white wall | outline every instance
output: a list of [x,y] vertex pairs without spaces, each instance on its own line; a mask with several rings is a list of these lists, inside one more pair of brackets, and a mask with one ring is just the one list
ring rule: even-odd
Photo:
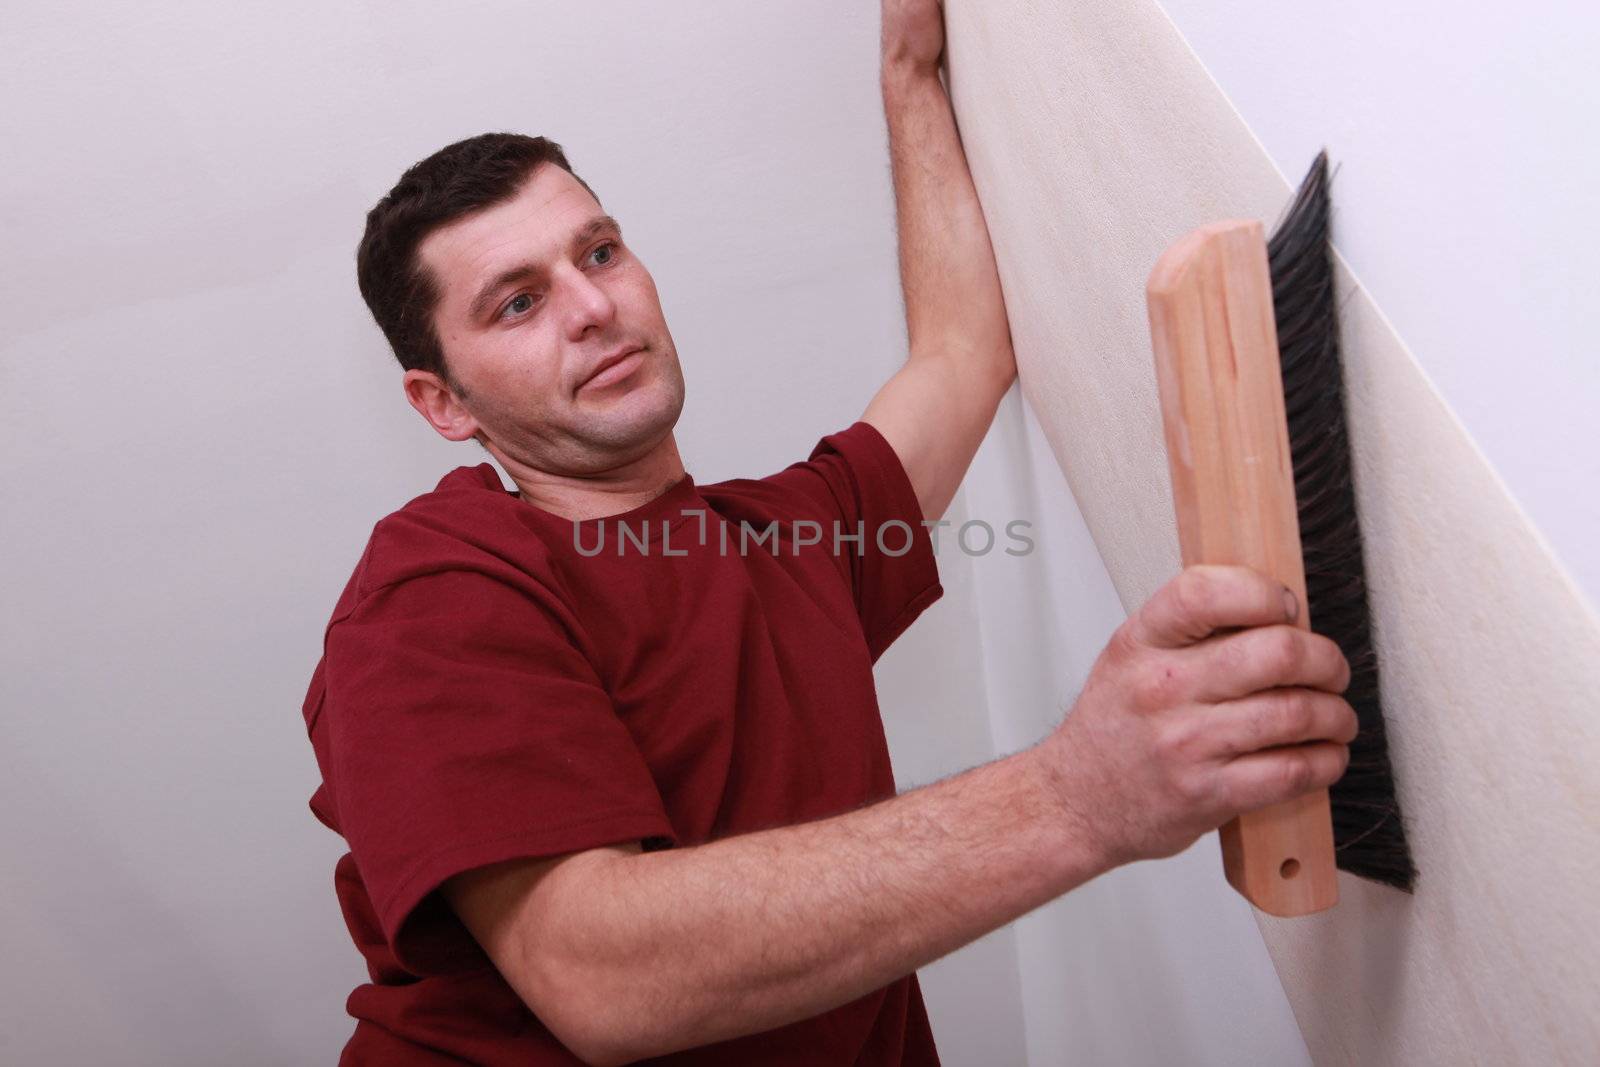
[[1592,604],[1600,606],[1600,450],[1592,429],[1600,406],[1600,348],[1595,332],[1595,249],[1600,246],[1600,144],[1593,132],[1600,105],[1594,58],[1600,54],[1600,8],[1567,0],[1536,0],[1513,8],[1438,0],[1398,4],[1359,0],[1334,5],[1253,0],[1164,0],[1164,8],[1285,175],[1296,182],[1320,146],[1337,165],[1335,243]]
[[[7,800],[0,808],[0,1060],[17,1063],[260,1064],[332,1062],[353,1025],[342,1005],[365,972],[339,918],[331,874],[342,845],[306,809],[318,777],[299,711],[326,620],[374,522],[482,451],[441,441],[402,400],[400,374],[357,293],[352,257],[366,211],[412,161],[459,137],[507,127],[560,141],[654,272],[689,381],[679,441],[697,481],[764,474],[805,456],[818,437],[852,422],[904,354],[887,151],[877,83],[878,12],[859,3],[479,4],[434,8],[276,1],[256,4],[9,5],[0,42],[0,201],[8,232],[0,269],[5,335],[0,341],[3,625],[0,737]],[[977,673],[971,584],[953,569],[948,597],[883,662],[881,690],[900,782],[918,785],[993,756]],[[923,972],[931,1015],[948,1063],[1021,1062],[1023,1041],[1012,934],[1005,930]]]

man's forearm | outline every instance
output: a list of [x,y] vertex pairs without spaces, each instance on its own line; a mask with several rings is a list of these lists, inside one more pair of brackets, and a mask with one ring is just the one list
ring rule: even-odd
[[1111,867],[1093,834],[1057,800],[1057,791],[1035,747],[861,809],[817,821],[736,836],[698,846],[621,857],[585,874],[584,892],[569,894],[569,913],[547,916],[542,926],[561,942],[537,947],[559,959],[565,988],[585,991],[571,1005],[609,1061],[622,1062],[774,1028],[853,1001],[1002,926]]
[[950,103],[937,71],[913,69],[885,58],[879,75],[887,122],[896,207],[900,271],[906,306],[909,346],[913,357],[924,351],[954,352],[963,358],[990,361],[1004,378],[1014,373],[1009,327],[988,228],[975,190]]

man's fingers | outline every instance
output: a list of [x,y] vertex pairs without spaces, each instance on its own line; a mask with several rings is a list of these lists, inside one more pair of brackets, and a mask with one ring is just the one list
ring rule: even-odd
[[1229,565],[1194,565],[1184,569],[1143,604],[1133,618],[1133,637],[1140,642],[1159,648],[1179,648],[1198,642],[1220,630],[1290,622],[1298,614],[1298,607],[1291,613],[1292,594],[1281,583],[1252,568]]
[[1281,687],[1304,687],[1342,694],[1350,682],[1350,667],[1337,643],[1327,637],[1285,624],[1256,627],[1212,638],[1181,651],[1182,658],[1192,664],[1196,685],[1194,699],[1214,703],[1245,697],[1258,691]]
[[1247,754],[1229,761],[1220,769],[1221,791],[1229,807],[1241,813],[1255,810],[1298,797],[1314,790],[1328,788],[1342,776],[1349,762],[1349,750],[1346,745],[1333,742],[1313,742]]
[[1228,759],[1271,747],[1329,740],[1346,746],[1356,737],[1359,725],[1354,709],[1342,698],[1331,693],[1305,688],[1279,688],[1256,693],[1243,699],[1228,701],[1204,710],[1206,749],[1214,754]]

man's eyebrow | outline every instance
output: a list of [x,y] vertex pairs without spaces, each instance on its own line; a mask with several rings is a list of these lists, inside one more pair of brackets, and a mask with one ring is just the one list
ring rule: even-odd
[[[469,305],[468,314],[469,318],[476,321],[486,314],[499,291],[507,285],[522,278],[540,275],[544,272],[543,265],[528,259],[498,273],[479,289]],[[569,251],[574,250],[604,232],[611,232],[621,237],[621,225],[609,214],[592,218],[573,234],[569,242]]]

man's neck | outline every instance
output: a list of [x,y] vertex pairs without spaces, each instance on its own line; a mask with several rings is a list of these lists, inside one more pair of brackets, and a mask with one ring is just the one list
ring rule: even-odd
[[658,446],[645,456],[611,470],[588,476],[570,476],[555,474],[511,462],[497,456],[519,489],[521,499],[541,509],[574,521],[601,518],[626,512],[641,506],[661,495],[683,478],[685,471],[673,434],[669,434]]

